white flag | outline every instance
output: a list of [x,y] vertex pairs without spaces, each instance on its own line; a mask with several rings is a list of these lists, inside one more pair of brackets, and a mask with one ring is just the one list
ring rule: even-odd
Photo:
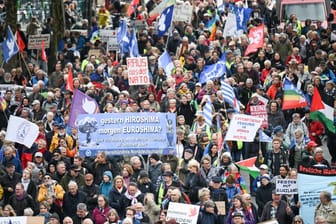
[[223,35],[225,37],[231,36],[232,37],[237,35],[237,30],[236,15],[232,13],[228,13],[227,20],[226,18],[226,23],[224,28]]
[[30,148],[36,139],[38,135],[39,131],[39,129],[37,125],[25,119],[11,115],[9,119],[6,136],[5,140],[16,142],[24,145]]

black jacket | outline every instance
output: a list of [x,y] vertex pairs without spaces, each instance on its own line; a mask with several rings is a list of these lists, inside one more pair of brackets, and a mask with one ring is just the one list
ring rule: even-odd
[[123,217],[121,215],[123,214],[123,210],[121,206],[121,199],[125,192],[126,192],[127,188],[124,187],[120,193],[115,187],[113,187],[109,194],[109,204],[111,207],[112,208],[116,209],[116,210],[118,213],[119,217]]
[[77,208],[77,204],[82,203],[86,203],[87,199],[87,194],[81,191],[77,191],[79,192],[75,195],[73,195],[69,192],[65,193],[63,199],[63,211],[65,216],[69,216],[72,217],[76,215]]
[[21,199],[17,198],[15,194],[14,194],[9,198],[8,203],[12,206],[15,211],[17,216],[23,216],[24,212],[24,209],[29,208],[30,208],[34,211],[34,215],[38,214],[37,213],[37,207],[35,202],[31,196],[25,193],[24,192],[25,196]]

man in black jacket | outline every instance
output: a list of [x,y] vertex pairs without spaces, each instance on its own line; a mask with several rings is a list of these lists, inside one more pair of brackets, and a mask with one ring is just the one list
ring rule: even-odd
[[83,192],[78,190],[78,186],[76,182],[74,181],[70,181],[68,185],[68,186],[69,191],[68,192],[64,194],[63,201],[63,207],[64,215],[67,216],[73,217],[76,215],[77,209],[77,205],[80,203],[86,203],[87,199],[87,195]]
[[15,172],[15,165],[12,163],[7,163],[6,168],[6,172],[8,173],[1,177],[0,182],[0,183],[4,190],[4,205],[8,204],[8,201],[11,195],[12,196],[14,194],[15,188],[16,183],[20,182],[21,178],[21,176],[20,174]]
[[24,187],[22,183],[17,183],[15,186],[15,194],[14,194],[9,198],[8,202],[13,208],[18,216],[23,216],[24,214],[24,209],[29,208],[31,208],[34,212],[34,214],[37,214],[37,206],[34,200],[30,195],[25,192]]

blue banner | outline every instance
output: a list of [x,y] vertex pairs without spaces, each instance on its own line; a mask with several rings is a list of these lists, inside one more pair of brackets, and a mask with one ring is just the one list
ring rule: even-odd
[[299,200],[301,204],[300,211],[300,215],[304,220],[304,224],[314,224],[314,214],[315,208],[319,205],[320,201],[320,191],[327,191],[331,193],[332,197],[332,200],[335,204],[336,200],[336,188],[335,184],[336,176],[336,168],[330,169],[324,169],[312,167],[304,167],[300,165],[298,171],[299,171],[298,176],[298,181],[297,179],[298,186]]
[[102,113],[100,114],[82,114],[78,116],[78,126],[79,152],[81,156],[95,156],[99,151],[103,151],[109,155],[130,155],[139,154],[148,155],[153,153],[168,154],[175,154],[176,146],[176,115],[173,113]]

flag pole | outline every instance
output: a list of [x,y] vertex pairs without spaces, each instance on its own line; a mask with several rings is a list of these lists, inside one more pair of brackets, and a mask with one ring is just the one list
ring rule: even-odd
[[26,62],[24,56],[23,58],[22,52],[19,52],[19,54],[21,57],[28,72],[31,78],[31,73]]

